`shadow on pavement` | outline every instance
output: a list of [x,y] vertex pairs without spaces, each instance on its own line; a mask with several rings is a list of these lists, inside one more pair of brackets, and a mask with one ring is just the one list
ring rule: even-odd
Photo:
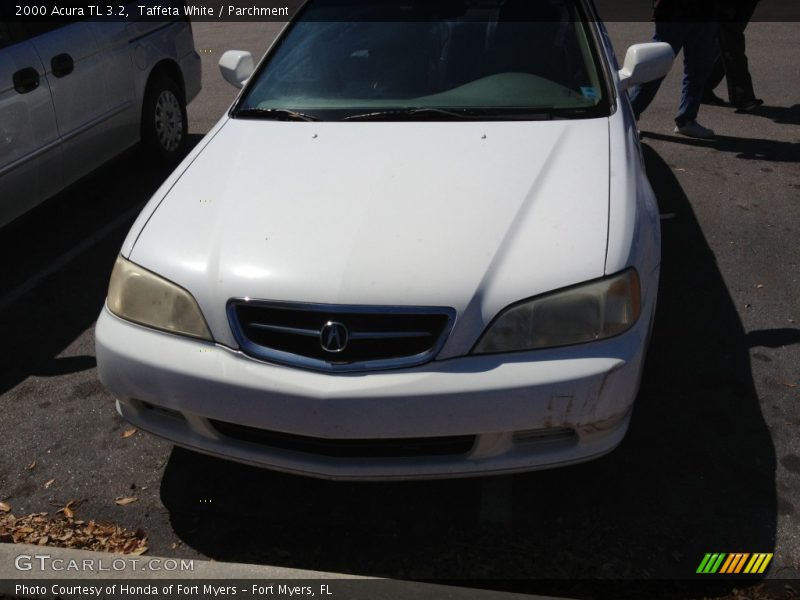
[[336,483],[280,474],[174,449],[162,480],[161,496],[176,534],[189,546],[216,560],[248,562],[396,578],[472,580],[477,586],[504,587],[502,580],[577,579],[642,580],[656,578],[692,578],[705,552],[769,552],[774,548],[776,532],[775,453],[752,380],[748,349],[752,342],[746,334],[689,201],[668,166],[652,149],[644,147],[647,167],[663,213],[671,216],[663,221],[664,258],[658,312],[644,379],[629,434],[619,449],[602,459],[580,466],[503,478],[397,483]]
[[776,348],[790,345],[800,343],[800,329],[794,328],[778,328],[774,329],[749,331],[746,335],[747,342],[750,347],[765,347]]
[[779,124],[800,125],[800,104],[796,104],[791,107],[784,107],[763,105],[747,113],[750,114],[770,119]]
[[742,138],[730,136],[718,135],[710,139],[699,139],[676,135],[669,135],[646,131],[642,131],[642,137],[694,146],[712,148],[719,151],[732,153],[736,154],[736,158],[748,160],[757,160],[773,162],[779,162],[800,163],[800,144],[796,143],[754,138]]
[[[170,173],[173,167],[154,167],[137,151],[131,151],[110,162],[76,184],[40,205],[0,230],[0,256],[4,257],[2,282],[0,286],[0,330],[5,344],[15,350],[5,355],[0,373],[0,394],[9,390],[30,375],[56,376],[89,369],[95,366],[93,356],[57,358],[60,353],[95,321],[103,304],[112,267],[123,240],[140,209]],[[41,280],[36,277],[54,264],[60,266]],[[193,147],[202,137],[191,136],[189,147]],[[69,253],[83,244],[84,249],[71,258]]]
[[50,361],[41,365],[31,374],[44,377],[51,377],[88,370],[96,367],[96,357],[87,355],[54,358]]

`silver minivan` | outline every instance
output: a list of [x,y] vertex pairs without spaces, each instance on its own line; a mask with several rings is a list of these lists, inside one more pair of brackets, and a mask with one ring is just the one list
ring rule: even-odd
[[95,21],[87,19],[53,22],[46,19],[19,19],[13,6],[0,5],[0,227],[12,220],[141,140],[155,159],[169,161],[181,157],[187,140],[187,104],[201,91],[201,62],[195,47],[190,23],[185,18],[167,22]]

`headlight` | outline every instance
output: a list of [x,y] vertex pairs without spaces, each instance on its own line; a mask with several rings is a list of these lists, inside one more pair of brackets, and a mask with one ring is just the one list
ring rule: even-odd
[[119,256],[113,269],[109,286],[107,304],[112,313],[124,319],[161,330],[211,341],[212,337],[198,304],[188,291]]
[[640,313],[640,286],[638,276],[633,268],[611,277],[583,284],[528,300],[505,309],[486,330],[473,351],[478,354],[521,351],[583,343],[608,338],[621,333],[633,326]]

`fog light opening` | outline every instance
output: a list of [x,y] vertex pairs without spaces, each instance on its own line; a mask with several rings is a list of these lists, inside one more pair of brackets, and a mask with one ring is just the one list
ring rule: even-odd
[[514,444],[549,442],[564,441],[574,440],[578,437],[574,429],[568,428],[548,428],[546,429],[541,429],[527,430],[514,432],[513,437]]
[[185,417],[181,412],[159,406],[153,405],[147,402],[141,402],[142,407],[147,410],[159,414],[160,416],[164,416],[185,421]]

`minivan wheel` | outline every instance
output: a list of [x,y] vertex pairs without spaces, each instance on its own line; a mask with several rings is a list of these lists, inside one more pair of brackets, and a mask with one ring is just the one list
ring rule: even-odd
[[144,99],[142,121],[142,140],[144,148],[148,155],[159,162],[168,163],[175,162],[182,157],[186,146],[188,130],[187,112],[183,93],[180,88],[170,77],[160,76],[149,83]]

